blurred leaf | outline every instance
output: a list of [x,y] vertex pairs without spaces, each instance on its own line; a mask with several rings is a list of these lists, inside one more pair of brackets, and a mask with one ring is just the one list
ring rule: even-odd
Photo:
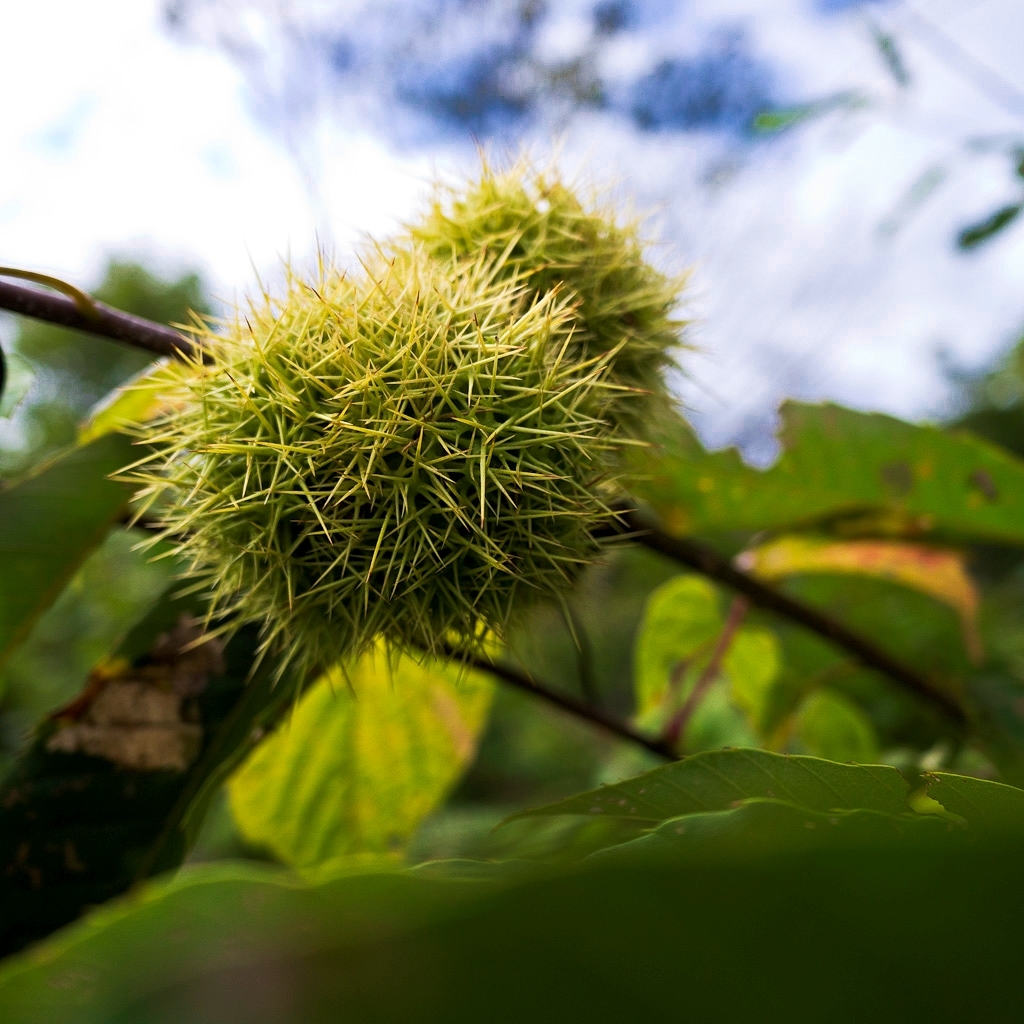
[[878,225],[878,233],[884,237],[892,237],[905,226],[913,215],[934,193],[945,181],[948,175],[946,167],[940,164],[931,166],[918,176],[897,201],[893,209]]
[[821,112],[815,104],[804,104],[795,106],[762,111],[755,115],[751,126],[753,131],[764,134],[776,134],[811,119]]
[[[149,886],[25,955],[9,961],[0,972],[0,1000],[7,1024],[156,1024],[215,1021],[219,1024],[331,1024],[343,1020],[508,1024],[654,1020],[678,1015],[681,999],[694,1019],[812,1024],[862,1024],[866,1021],[1013,1021],[1019,1012],[1018,937],[1024,910],[1019,847],[975,848],[920,842],[854,842],[846,849],[789,850],[762,857],[737,845],[734,857],[594,859],[583,869],[488,882],[475,875],[449,879],[399,874],[353,875],[317,885],[300,885],[278,872],[230,865],[191,871],[176,881]],[[857,830],[865,819],[855,813],[833,831]],[[928,820],[911,828],[932,832],[937,824]]]
[[763,110],[757,113],[751,121],[751,130],[757,134],[777,134],[824,115],[838,109],[853,109],[864,105],[864,98],[857,93],[847,92],[813,102]]
[[724,669],[731,685],[732,701],[745,712],[755,729],[762,732],[772,698],[772,692],[780,671],[780,649],[775,633],[767,628],[756,626],[744,626],[738,633],[724,660]]
[[159,553],[166,553],[171,545],[162,543],[139,551],[139,544],[152,538],[140,536],[142,531],[114,526],[65,586],[56,600],[39,616],[28,635],[7,660],[0,674],[4,691],[2,710],[8,733],[3,739],[8,755],[20,754],[23,746],[20,735],[35,727],[41,718],[79,693],[93,668],[116,651],[124,639],[170,585],[174,572],[182,567],[166,557],[154,560]]
[[507,820],[543,815],[601,815],[655,823],[690,813],[729,809],[736,801],[754,798],[782,799],[804,809],[819,811],[866,809],[896,815],[908,812],[906,780],[892,767],[845,765],[806,756],[782,755],[752,748],[702,752],[675,763],[660,767],[637,777],[540,808],[524,811]]
[[911,78],[896,38],[890,33],[884,31],[876,25],[871,25],[871,32],[872,36],[883,62],[897,84],[902,88],[907,88],[910,84]]
[[269,724],[291,692],[287,686],[272,688],[267,668],[250,679],[256,639],[250,631],[236,634],[221,655],[219,641],[192,648],[198,629],[187,616],[192,603],[169,595],[125,638],[120,657],[97,666],[81,695],[44,722],[30,748],[0,784],[0,953],[8,953],[76,918],[85,909],[126,890],[135,881],[179,864],[196,836],[205,806],[217,785],[254,741],[255,731]]
[[788,402],[782,406],[781,457],[769,470],[761,471],[744,464],[735,448],[710,454],[680,419],[662,439],[659,453],[636,456],[634,494],[653,506],[668,530],[677,535],[758,531],[819,524],[843,535],[935,536],[972,541],[992,540],[1024,546],[1024,463],[996,446],[965,433],[951,433],[932,426],[913,425],[885,415],[860,413],[831,404],[810,405]]
[[724,622],[716,589],[708,580],[698,576],[680,575],[662,585],[649,597],[635,647],[635,675],[638,717],[646,722],[654,711],[661,711],[673,679],[681,691],[688,671],[702,654],[705,662]]
[[968,680],[966,692],[972,712],[972,738],[995,765],[1004,780],[1016,786],[1024,786],[1024,684],[1018,679],[1001,674],[986,672]]
[[879,541],[832,542],[809,537],[784,537],[745,552],[739,561],[743,568],[764,579],[774,580],[802,573],[845,573],[882,578],[920,591],[951,606],[961,617],[965,646],[973,661],[980,663],[984,658],[978,628],[979,593],[966,570],[963,554],[913,544]]
[[[716,642],[726,624],[718,594],[713,585],[701,577],[681,575],[663,584],[650,596],[635,644],[635,676],[637,691],[637,719],[651,729],[662,729],[674,711],[682,705],[709,663]],[[748,745],[757,741],[753,733],[743,724],[736,710],[742,710],[759,730],[769,691],[778,672],[778,650],[773,634],[763,627],[739,626],[722,659],[720,683],[707,693],[688,723],[683,740],[687,750],[726,745]]]
[[8,418],[14,413],[27,394],[34,380],[34,375],[28,363],[16,353],[7,353],[0,351],[0,418]]
[[877,738],[870,720],[852,701],[833,691],[823,689],[810,693],[799,710],[797,725],[799,736],[808,753],[818,757],[836,761],[870,764],[878,761],[879,755]]
[[168,409],[167,401],[162,397],[167,387],[176,383],[184,376],[192,372],[192,367],[177,360],[164,359],[154,365],[145,368],[135,376],[110,392],[93,407],[79,429],[78,443],[85,443],[111,432],[122,430],[125,426],[145,421]]
[[131,490],[107,478],[132,460],[132,449],[126,438],[111,435],[72,449],[24,477],[0,487],[0,558],[4,567],[0,579],[0,666],[27,634],[40,614],[52,603],[89,553],[102,542],[114,520],[125,510]]
[[493,696],[493,682],[479,674],[461,671],[458,666],[431,662],[417,663],[403,656],[389,667],[384,649],[376,650],[345,671],[334,670],[308,689],[278,733],[260,745],[228,784],[232,811],[242,834],[253,843],[267,848],[285,863],[301,868],[312,868],[354,853],[400,853],[422,820],[439,804],[473,755]]
[[1024,204],[1017,203],[1004,206],[995,211],[985,219],[961,230],[957,237],[957,245],[962,250],[970,250],[989,240],[1002,231],[1013,222],[1024,208]]

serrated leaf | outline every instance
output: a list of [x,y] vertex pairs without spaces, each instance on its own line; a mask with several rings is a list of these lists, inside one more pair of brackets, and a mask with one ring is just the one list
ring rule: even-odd
[[662,857],[677,861],[683,857],[747,859],[796,851],[860,846],[872,848],[910,841],[921,843],[963,838],[963,830],[948,820],[937,816],[908,813],[899,815],[864,809],[815,811],[780,800],[754,798],[728,810],[695,813],[666,821],[646,834],[617,846],[608,847],[593,854],[591,858]]
[[677,535],[759,531],[816,525],[846,536],[930,536],[969,541],[989,540],[1024,546],[1024,463],[1004,450],[969,434],[907,423],[886,415],[861,413],[830,404],[814,405],[786,402],[781,409],[783,451],[778,461],[765,472],[744,464],[735,448],[709,453],[680,420],[663,439],[659,453],[636,455],[635,496],[651,504],[669,531]]
[[346,670],[335,670],[311,686],[277,734],[263,742],[229,782],[230,803],[238,828],[249,841],[270,850],[285,863],[310,869],[354,853],[401,853],[422,820],[441,801],[472,756],[493,696],[493,682],[485,677],[433,661],[418,664],[404,656],[389,666],[383,649],[377,649]]
[[884,766],[845,765],[806,756],[782,755],[756,749],[732,749],[703,752],[627,780],[512,816],[506,820],[543,815],[600,815],[656,823],[686,814],[727,809],[737,801],[758,798],[780,799],[806,809],[820,811],[866,809],[897,815],[907,812],[908,785],[895,768]]
[[111,434],[85,446],[74,447],[24,477],[0,486],[0,649],[0,665],[27,634],[38,617],[51,604],[90,552],[102,542],[114,520],[126,509],[131,492],[127,486],[107,478],[134,458],[128,439]]
[[1024,790],[997,782],[946,773],[936,772],[928,775],[927,795],[940,803],[945,810],[965,820],[972,831],[1003,832],[1024,832]]

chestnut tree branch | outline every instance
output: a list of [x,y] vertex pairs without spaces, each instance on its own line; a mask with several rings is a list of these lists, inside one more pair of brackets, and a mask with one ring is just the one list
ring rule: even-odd
[[[625,507],[618,515],[622,528],[632,539],[743,595],[753,604],[793,621],[832,643],[867,668],[877,671],[934,708],[961,731],[967,726],[967,715],[960,703],[923,676],[838,621],[743,572],[708,547],[689,538],[677,538],[665,532],[649,512]],[[90,299],[91,310],[63,295],[51,295],[34,288],[0,281],[0,308],[62,326],[116,340],[157,355],[182,356],[196,351],[196,343],[171,328],[122,312]],[[489,663],[477,666],[494,673],[508,683],[543,698],[618,735],[637,742],[658,755],[674,759],[675,754],[662,743],[651,739],[584,703],[544,689],[525,676],[504,667]]]
[[666,760],[680,760],[679,755],[663,740],[654,738],[592,705],[540,683],[524,672],[504,663],[493,661],[483,656],[466,653],[446,644],[445,651],[447,656],[469,667],[491,675],[508,685],[546,701],[562,710],[582,719],[619,738],[638,745]]
[[123,343],[143,350],[156,356],[179,356],[195,353],[196,344],[183,334],[169,327],[117,310],[89,297],[85,303],[63,295],[49,293],[36,288],[0,280],[0,309]]

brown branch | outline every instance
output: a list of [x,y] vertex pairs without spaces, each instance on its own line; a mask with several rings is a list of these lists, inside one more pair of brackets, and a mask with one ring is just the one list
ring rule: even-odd
[[653,738],[591,705],[539,683],[528,675],[506,664],[492,661],[482,656],[470,654],[446,644],[445,655],[467,666],[492,675],[508,685],[542,699],[564,711],[589,722],[620,739],[639,745],[655,755],[671,761],[680,759],[672,748],[662,740]]
[[709,661],[682,706],[670,720],[663,733],[663,740],[672,750],[678,750],[680,739],[686,727],[707,691],[720,675],[723,661],[735,636],[749,608],[749,603],[745,597],[736,597],[731,604],[726,621],[717,639]]
[[648,512],[633,509],[620,512],[619,519],[631,537],[640,543],[743,595],[753,604],[779,615],[808,629],[845,651],[863,666],[879,672],[929,704],[960,730],[967,726],[967,714],[954,698],[935,686],[928,678],[903,664],[873,643],[822,612],[793,598],[738,569],[712,549],[689,538],[680,538],[668,535]]
[[0,308],[19,314],[86,333],[118,341],[160,356],[181,356],[194,353],[196,349],[194,342],[174,329],[115,309],[90,298],[90,308],[66,296],[47,293],[37,288],[0,281]]

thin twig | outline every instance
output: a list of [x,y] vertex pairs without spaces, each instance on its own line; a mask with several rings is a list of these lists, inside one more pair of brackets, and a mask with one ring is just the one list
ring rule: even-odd
[[955,699],[935,686],[928,678],[909,668],[870,641],[857,634],[838,621],[743,572],[710,548],[691,539],[674,537],[666,533],[649,513],[634,509],[621,511],[619,518],[632,539],[745,596],[752,603],[801,625],[845,651],[863,666],[879,672],[928,703],[961,731],[968,725],[966,712]]
[[87,311],[81,303],[63,295],[51,294],[32,287],[0,281],[0,308],[50,323],[124,343],[156,355],[167,356],[180,356],[193,353],[196,347],[192,340],[172,328],[123,312],[90,298],[91,310]]
[[[634,540],[744,595],[754,604],[799,624],[841,648],[861,664],[884,675],[933,706],[961,731],[967,726],[967,713],[953,697],[939,690],[932,682],[829,616],[765,584],[737,568],[709,548],[690,539],[673,537],[663,531],[651,515],[625,507],[618,516],[623,528]],[[0,281],[0,308],[130,344],[150,352],[178,356],[194,351],[194,343],[171,329],[96,303],[97,317],[86,317],[71,299]],[[545,698],[665,757],[675,756],[656,741],[651,740],[582,703],[543,690],[527,678],[514,674],[506,681]],[[499,670],[497,665],[484,670]]]
[[538,682],[525,673],[506,664],[492,661],[482,656],[470,654],[446,645],[445,654],[454,660],[473,668],[494,676],[506,684],[537,697],[622,739],[640,746],[652,753],[667,760],[679,760],[673,749],[661,740],[651,737],[597,708],[575,698],[552,689]]
[[682,705],[665,727],[662,738],[671,749],[678,750],[680,740],[686,727],[707,691],[720,675],[723,661],[735,636],[749,608],[749,601],[743,597],[736,597],[731,604],[726,621],[717,639],[709,661]]

